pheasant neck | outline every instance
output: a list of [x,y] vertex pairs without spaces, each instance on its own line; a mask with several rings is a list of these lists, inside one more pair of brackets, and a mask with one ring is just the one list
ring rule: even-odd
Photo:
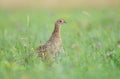
[[50,37],[49,41],[57,40],[61,39],[60,32],[60,28],[61,26],[57,24],[55,24],[55,27],[51,37]]
[[60,26],[61,28],[60,24],[55,24],[55,26],[54,30],[52,34],[59,33],[60,33]]

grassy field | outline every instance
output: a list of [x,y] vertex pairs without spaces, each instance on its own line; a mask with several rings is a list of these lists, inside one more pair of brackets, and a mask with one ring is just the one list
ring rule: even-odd
[[[58,10],[60,11],[54,10],[2,10],[1,8],[0,13],[0,79],[89,79],[120,79],[120,10],[118,9],[98,9],[100,10],[95,9],[79,10],[66,11]],[[64,24],[61,29],[62,40],[66,55],[62,56],[62,60],[57,62],[53,63],[53,65],[49,67],[38,58],[36,53],[35,52],[35,48],[41,44],[45,43],[49,38],[51,34],[54,27],[54,22],[59,18],[64,18],[67,22],[67,24]]]

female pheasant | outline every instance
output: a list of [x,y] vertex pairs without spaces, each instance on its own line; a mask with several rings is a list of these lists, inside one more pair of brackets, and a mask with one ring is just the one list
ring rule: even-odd
[[40,56],[42,60],[46,60],[48,62],[52,62],[56,59],[55,58],[59,53],[62,48],[62,42],[60,33],[60,29],[62,24],[66,23],[64,19],[58,19],[55,24],[54,31],[53,31],[51,36],[49,40],[43,45],[39,46],[37,49],[38,56]]

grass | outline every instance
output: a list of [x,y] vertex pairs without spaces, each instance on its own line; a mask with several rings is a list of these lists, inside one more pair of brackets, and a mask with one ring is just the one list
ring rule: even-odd
[[[0,10],[0,79],[89,79],[119,79],[120,77],[120,34],[120,30],[119,32],[120,26],[120,10],[118,9],[102,9],[100,10],[92,9],[90,10],[77,10],[69,11],[35,10]],[[56,62],[50,67],[45,65],[44,62],[40,61],[35,52],[35,48],[41,44],[45,43],[49,38],[51,34],[54,27],[54,23],[58,18],[62,18],[66,19],[67,23],[62,26],[61,32],[63,43],[64,48],[67,55],[66,56],[62,56],[62,60],[58,62]]]

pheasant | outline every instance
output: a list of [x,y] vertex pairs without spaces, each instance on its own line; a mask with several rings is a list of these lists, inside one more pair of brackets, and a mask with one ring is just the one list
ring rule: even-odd
[[59,54],[61,49],[62,49],[62,42],[60,33],[60,29],[62,24],[66,23],[67,22],[63,19],[58,19],[55,24],[54,31],[53,31],[51,36],[47,42],[43,45],[39,46],[37,49],[38,56],[42,58],[41,59],[46,61],[49,62],[53,62]]

